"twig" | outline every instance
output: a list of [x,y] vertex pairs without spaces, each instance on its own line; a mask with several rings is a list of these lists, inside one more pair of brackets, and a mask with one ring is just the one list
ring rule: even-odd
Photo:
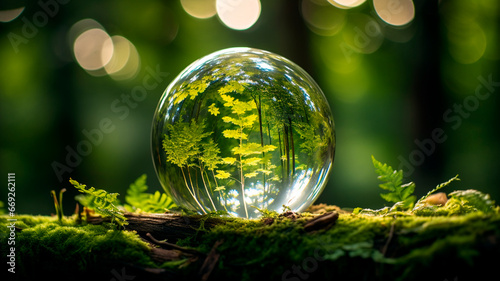
[[216,250],[223,242],[223,240],[219,240],[218,242],[217,240],[209,253],[206,258],[199,272],[200,280],[204,281],[208,280],[209,277],[214,268],[218,261],[221,253],[217,253]]
[[[149,233],[159,240],[166,240],[173,243],[181,239],[195,235],[200,227],[201,223],[203,223],[203,227],[207,230],[217,225],[225,224],[228,220],[215,217],[210,217],[198,215],[190,215],[184,216],[177,213],[153,214],[138,214],[125,212],[124,215],[126,217],[128,224],[125,228],[127,230],[133,230],[137,232],[137,234],[146,239],[147,238],[146,234]],[[87,214],[87,223],[94,224],[100,224],[109,221],[110,217],[104,217]]]
[[304,225],[304,229],[306,232],[310,232],[315,230],[326,229],[330,228],[337,220],[339,216],[338,212],[328,212],[313,219],[309,221]]
[[164,241],[160,241],[156,239],[149,233],[147,233],[146,236],[154,243],[158,245],[162,246],[162,248],[178,250],[182,252],[200,256],[201,255],[203,255],[204,254],[196,250],[182,247],[175,244]]
[[391,223],[391,226],[388,238],[383,248],[382,247],[382,252],[383,256],[385,256],[388,249],[388,247],[393,237],[394,233],[395,225],[395,221]]

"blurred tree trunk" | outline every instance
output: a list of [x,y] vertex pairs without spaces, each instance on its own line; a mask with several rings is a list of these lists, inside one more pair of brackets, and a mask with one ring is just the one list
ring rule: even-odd
[[[420,59],[417,65],[416,69],[412,100],[413,112],[413,130],[412,135],[415,140],[423,141],[425,139],[432,139],[432,131],[437,128],[442,128],[443,122],[443,114],[445,111],[445,104],[444,89],[441,78],[441,63],[442,45],[441,26],[438,2],[434,1],[424,1],[420,3],[415,3],[416,7],[416,19],[415,23],[419,25],[420,30],[416,35],[415,39],[419,44],[418,48],[421,52],[417,55]],[[421,161],[413,158],[413,164],[418,177],[423,176],[425,181],[432,182],[436,182],[435,178],[439,179],[443,171],[444,163],[444,153],[443,148],[440,144],[434,143],[434,150],[429,146],[428,154],[420,148],[413,141],[411,148],[421,150],[425,158]],[[408,160],[412,163],[412,158]]]
[[310,47],[309,32],[301,14],[300,7],[301,1],[297,1],[281,0],[279,10],[284,11],[280,13],[283,18],[285,28],[281,31],[286,33],[288,54],[283,54],[293,61],[309,73],[314,78],[314,69],[310,54]]

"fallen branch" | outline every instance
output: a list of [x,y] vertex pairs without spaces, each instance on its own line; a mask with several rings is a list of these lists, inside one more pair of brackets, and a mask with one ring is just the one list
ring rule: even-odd
[[[144,213],[140,214],[130,213],[124,213],[128,223],[125,227],[126,230],[132,230],[137,232],[143,238],[148,239],[148,233],[159,240],[166,240],[174,243],[180,239],[181,239],[195,235],[202,225],[204,229],[209,229],[217,225],[225,223],[226,220],[214,217],[203,217],[200,215],[193,215],[185,216],[176,213],[154,214],[148,214]],[[87,216],[87,223],[94,224],[100,224],[104,222],[109,222],[111,218],[104,218],[100,216]]]

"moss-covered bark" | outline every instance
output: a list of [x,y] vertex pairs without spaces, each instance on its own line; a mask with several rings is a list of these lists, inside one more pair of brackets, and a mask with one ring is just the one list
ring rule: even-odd
[[[287,213],[283,215],[254,220],[200,216],[128,214],[129,218],[134,217],[125,230],[95,219],[89,221],[99,224],[78,223],[72,218],[66,218],[60,223],[56,217],[34,216],[17,216],[15,236],[16,273],[8,276],[15,276],[20,280],[36,280],[46,276],[57,279],[122,280],[167,280],[183,278],[207,280],[229,279],[234,280],[448,280],[473,280],[497,278],[500,253],[500,215],[497,209],[488,213],[477,211],[462,215],[444,216],[422,216],[403,214],[384,216],[379,215],[353,214],[331,206],[316,206],[303,214]],[[8,241],[10,233],[8,217],[2,216],[0,220],[0,249],[4,256],[11,250]],[[310,221],[324,213],[328,214],[314,222]],[[328,212],[338,212],[338,217]],[[157,241],[167,238],[167,243]],[[162,228],[168,231],[162,236]],[[148,227],[158,230],[149,232]],[[179,229],[176,235],[172,229]],[[139,223],[143,217],[145,224]]]

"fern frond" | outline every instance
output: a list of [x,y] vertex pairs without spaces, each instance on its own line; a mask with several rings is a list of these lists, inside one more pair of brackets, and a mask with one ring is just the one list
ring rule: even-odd
[[456,176],[452,178],[445,182],[438,185],[432,190],[430,191],[424,196],[418,200],[417,204],[421,202],[427,198],[429,196],[439,190],[445,187],[455,180],[459,181],[461,180],[457,177],[460,175],[456,175]]
[[93,187],[87,188],[87,186],[79,183],[76,180],[70,179],[70,183],[79,191],[84,194],[88,196],[85,200],[79,200],[81,204],[87,203],[87,207],[93,210],[104,217],[111,217],[113,223],[115,221],[122,226],[127,224],[126,219],[123,215],[122,211],[118,209],[115,205],[119,203],[117,197],[120,194],[116,193],[109,193],[106,191],[101,189],[97,189],[97,190]]
[[372,155],[372,160],[375,170],[378,175],[378,179],[382,181],[383,183],[379,185],[379,187],[390,192],[380,194],[383,199],[389,202],[399,203],[403,209],[411,209],[413,206],[416,198],[413,194],[415,189],[415,184],[412,182],[406,184],[402,184],[403,180],[403,170],[393,170],[391,166],[382,163],[378,161]]
[[138,178],[131,184],[130,185],[127,191],[127,195],[125,197],[125,201],[131,206],[138,206],[140,205],[149,198],[149,194],[144,193],[147,191],[148,187],[146,184],[147,176],[145,173]]
[[141,208],[143,211],[151,213],[162,213],[169,209],[171,209],[176,206],[175,205],[171,198],[164,193],[159,193],[161,192],[157,191],[153,194],[149,194],[148,193],[149,197],[144,203],[143,208]]
[[124,206],[128,211],[132,212],[141,211],[151,213],[162,213],[169,209],[176,207],[172,199],[164,193],[157,191],[153,194],[145,192],[148,190],[148,186],[146,185],[147,175],[143,174],[133,183],[129,187],[127,191],[127,195],[125,199],[128,204]]

